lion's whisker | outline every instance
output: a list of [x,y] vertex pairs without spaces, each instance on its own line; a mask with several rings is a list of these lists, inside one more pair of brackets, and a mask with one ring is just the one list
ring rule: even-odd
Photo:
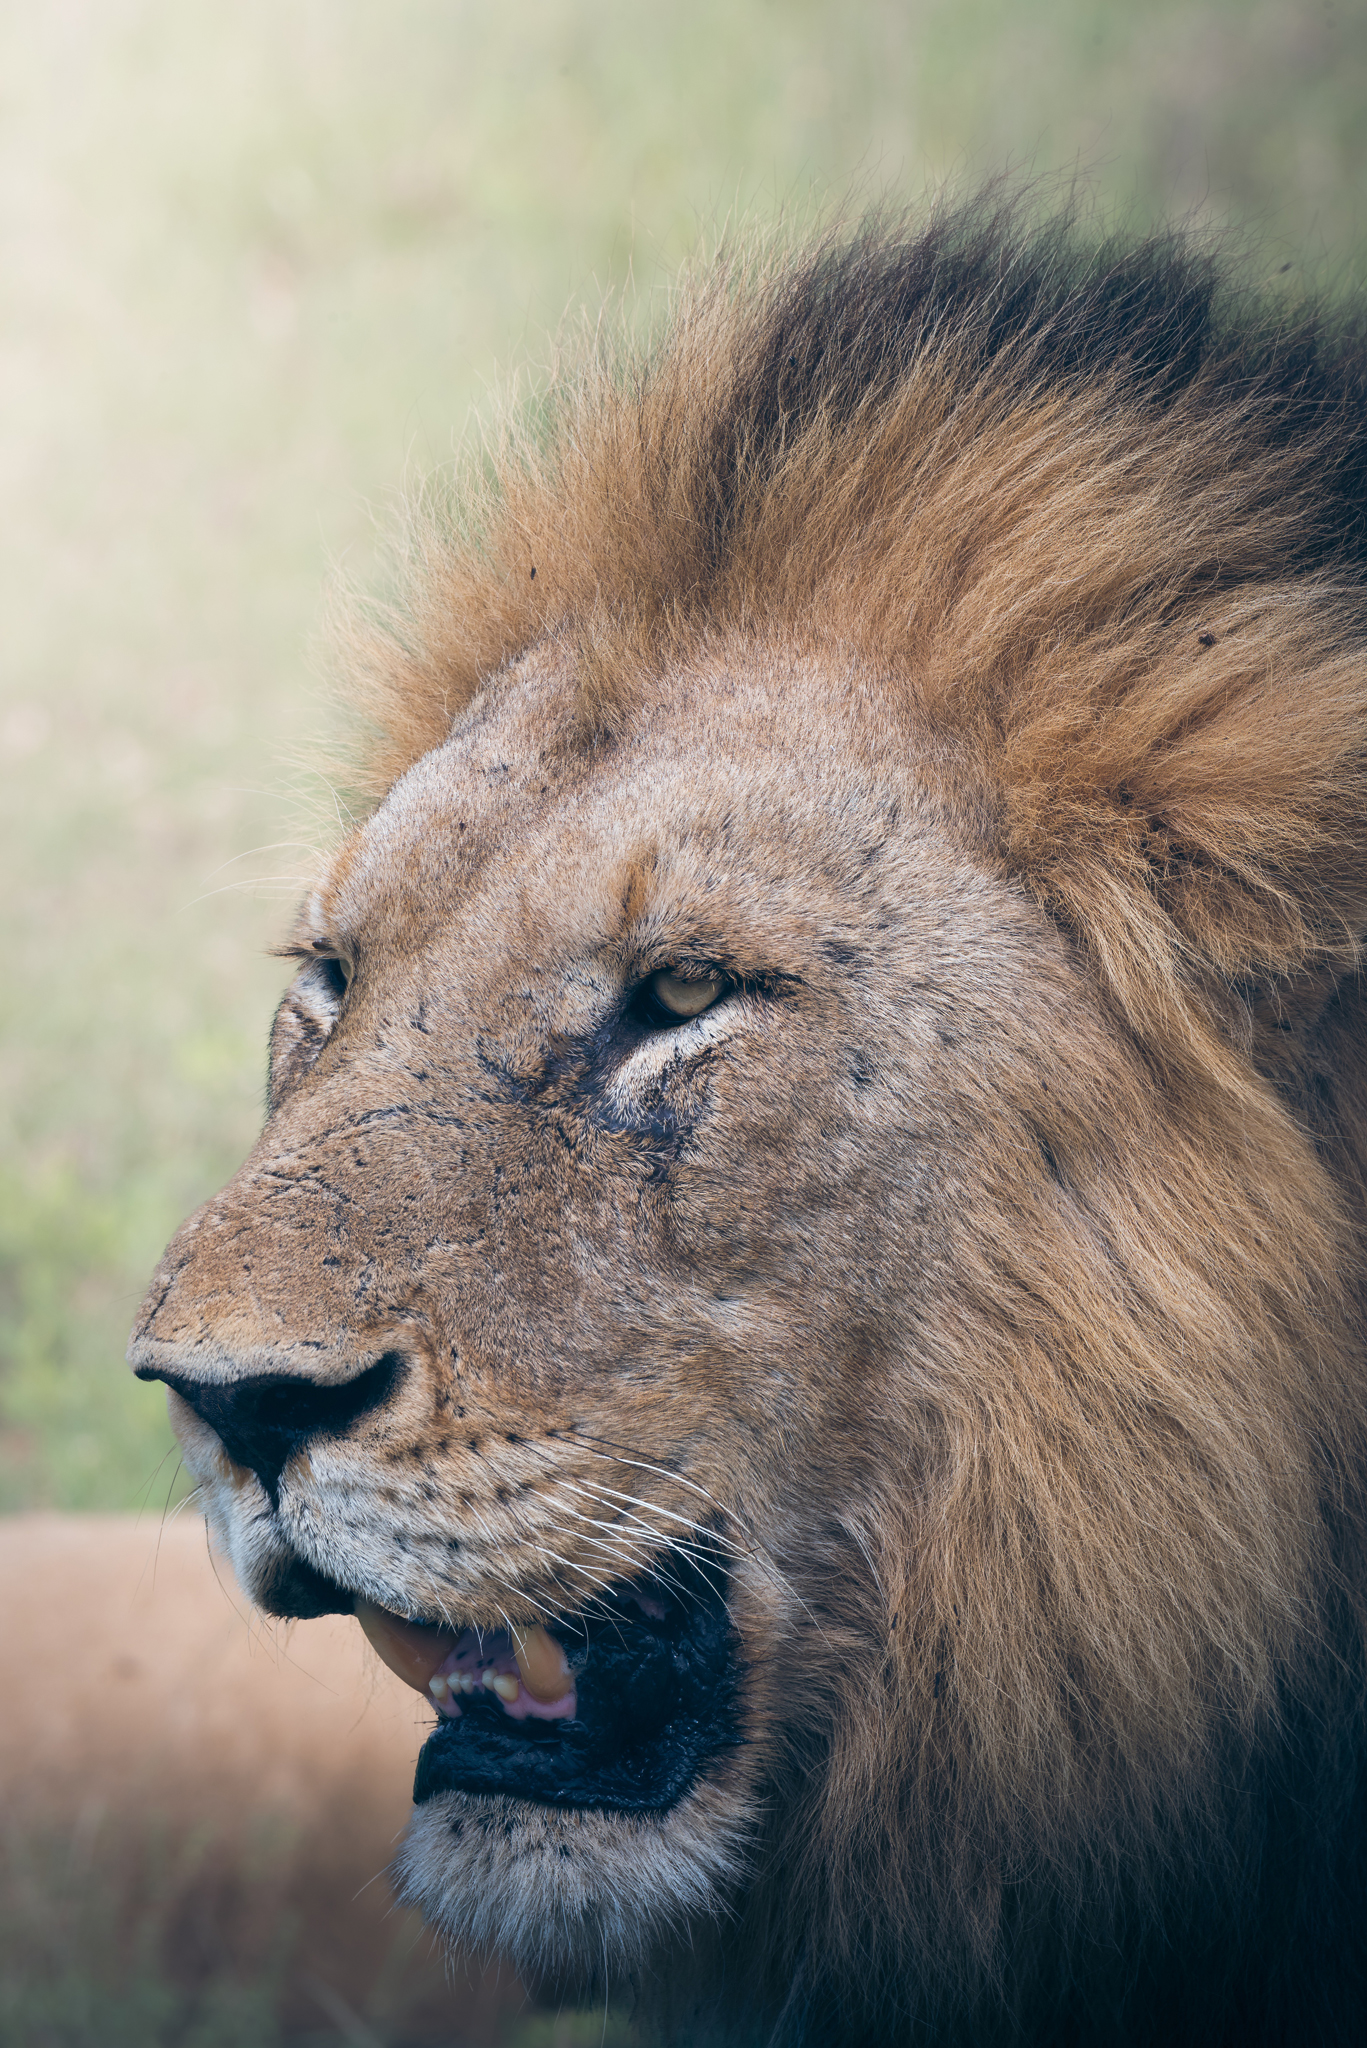
[[[685,1589],[675,1575],[667,1571],[660,1561],[660,1552],[658,1548],[645,1549],[633,1544],[629,1551],[624,1543],[620,1554],[633,1556],[637,1567],[648,1570],[661,1584],[667,1584],[683,1597]],[[558,1503],[579,1520],[597,1528],[612,1529],[620,1527],[620,1520],[616,1523],[607,1523],[586,1515],[570,1503]],[[642,1530],[652,1540],[654,1545],[667,1544],[671,1541],[664,1532],[653,1529],[635,1516],[626,1516],[626,1520]],[[579,1540],[603,1543],[605,1539],[584,1536]]]
[[[645,1460],[629,1456],[619,1446],[613,1447],[611,1439],[593,1436],[583,1432],[565,1432],[574,1436],[575,1440],[589,1448],[591,1454],[610,1462],[620,1463],[653,1473],[696,1493],[723,1514],[729,1513],[727,1509],[707,1488],[679,1473]],[[611,1449],[604,1451],[596,1448],[601,1444],[607,1444]]]
[[[738,1555],[746,1555],[743,1549],[726,1536],[693,1518],[678,1513],[657,1503],[649,1502],[624,1490],[607,1487],[594,1487],[593,1482],[583,1481],[580,1490],[591,1491],[638,1506],[650,1513],[658,1514],[695,1534],[704,1542],[714,1542]],[[570,1485],[575,1483],[566,1480],[559,1483]]]

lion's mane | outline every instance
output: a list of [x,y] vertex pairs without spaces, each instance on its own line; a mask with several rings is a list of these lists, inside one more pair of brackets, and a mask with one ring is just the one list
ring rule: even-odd
[[[1035,925],[1043,997],[1031,998],[1019,934],[999,977],[967,967],[927,1039],[927,1152],[965,1162],[951,1202],[886,1161],[873,1174],[877,1250],[811,1222],[804,1255],[864,1329],[870,1377],[837,1396],[820,1475],[784,1481],[777,1424],[769,1476],[813,1501],[805,1536],[785,1538],[794,1635],[750,1731],[766,1769],[745,1882],[650,1962],[642,1981],[679,2036],[731,2026],[739,2040],[954,2039],[1348,2040],[1364,1992],[1363,1239],[1367,1119],[1359,965],[1366,922],[1367,353],[1352,322],[1223,282],[1217,257],[1179,236],[1103,247],[989,204],[941,213],[917,235],[884,224],[782,255],[724,257],[677,291],[661,334],[644,345],[595,339],[543,392],[534,423],[493,436],[454,517],[430,504],[415,525],[403,594],[353,642],[378,797],[538,647],[563,655],[573,700],[545,729],[545,760],[607,760],[646,702],[739,648],[785,650],[795,689],[847,671],[885,707],[888,749],[914,734],[928,817]],[[852,1104],[892,1057],[900,990],[877,984],[878,932],[853,916],[847,957],[865,977],[865,1036],[846,1048]],[[406,1863],[418,1895],[437,1899],[435,1808]],[[921,1267],[897,1268],[882,1211],[903,1202]]]

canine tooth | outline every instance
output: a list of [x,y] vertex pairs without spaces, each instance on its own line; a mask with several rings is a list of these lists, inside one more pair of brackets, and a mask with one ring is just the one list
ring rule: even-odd
[[509,1674],[498,1674],[492,1677],[492,1688],[499,1697],[507,1703],[511,1703],[517,1699],[520,1688],[519,1679]]
[[407,1684],[420,1692],[427,1691],[430,1678],[453,1646],[452,1637],[435,1627],[408,1621],[359,1597],[354,1606],[355,1618],[381,1660]]
[[561,1699],[572,1689],[573,1681],[563,1649],[540,1624],[524,1628],[514,1627],[511,1632],[515,1656],[522,1683],[530,1696],[542,1704],[552,1704]]

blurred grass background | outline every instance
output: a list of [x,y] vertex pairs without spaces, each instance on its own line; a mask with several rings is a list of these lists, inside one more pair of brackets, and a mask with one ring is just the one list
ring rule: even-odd
[[[297,766],[328,722],[315,643],[331,576],[372,582],[396,495],[450,457],[472,414],[508,367],[545,360],[561,316],[619,286],[647,295],[727,217],[803,216],[856,194],[914,201],[946,179],[968,186],[996,172],[1078,175],[1101,212],[1141,224],[1174,215],[1236,228],[1279,289],[1354,290],[1367,261],[1367,0],[691,0],[507,0],[235,0],[51,0],[0,12],[0,620],[0,919],[0,1508],[160,1508],[178,1484],[159,1391],[135,1386],[121,1364],[127,1328],[154,1258],[178,1221],[232,1171],[258,1128],[266,1029],[285,971],[266,955],[330,825],[326,795]],[[187,1847],[99,1850],[66,1841],[18,1845],[0,1896],[0,2045],[217,2044],[415,2039],[382,1998],[363,2015],[315,2011],[316,2034],[281,2018],[290,1899],[287,1858],[250,1894],[256,1934],[230,1939],[233,1911],[205,1909],[218,1947],[186,1944]],[[599,2015],[518,2020],[519,2048],[627,2038]]]
[[164,1499],[175,1471],[158,1391],[134,1386],[120,1365],[127,1327],[152,1261],[174,1225],[236,1165],[260,1120],[264,1035],[284,970],[265,956],[328,823],[300,799],[295,764],[326,720],[310,648],[333,571],[366,583],[395,493],[450,457],[471,413],[510,364],[543,361],[564,310],[629,281],[643,295],[727,215],[765,219],[860,194],[914,199],[944,179],[1077,170],[1102,207],[1142,222],[1176,213],[1240,227],[1284,283],[1351,288],[1367,252],[1367,4],[1319,0],[841,0],[519,0],[498,9],[451,0],[53,0],[0,16],[0,387],[5,392],[0,557],[3,985],[0,998],[0,1506],[114,1507]]

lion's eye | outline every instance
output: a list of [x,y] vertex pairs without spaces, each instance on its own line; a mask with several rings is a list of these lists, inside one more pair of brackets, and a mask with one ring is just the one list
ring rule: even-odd
[[316,963],[325,986],[332,997],[339,1002],[346,995],[350,979],[350,972],[345,962],[335,957],[320,957]]
[[700,1014],[717,1003],[729,989],[726,979],[716,975],[683,977],[667,969],[650,976],[644,986],[647,1013],[651,1021],[664,1025],[685,1021]]

